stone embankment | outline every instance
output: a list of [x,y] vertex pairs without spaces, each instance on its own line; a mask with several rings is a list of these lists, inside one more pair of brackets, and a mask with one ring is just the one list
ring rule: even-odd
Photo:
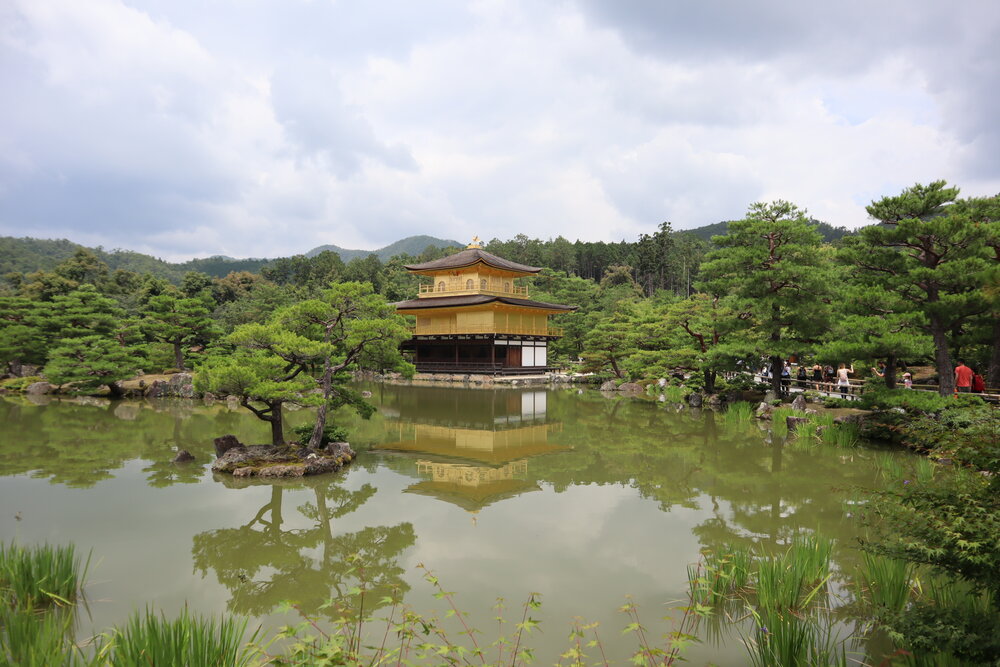
[[138,398],[164,398],[168,397],[185,398],[193,398],[198,395],[193,387],[193,374],[186,372],[180,372],[169,374],[140,376],[120,383],[124,396]]
[[259,477],[264,478],[300,477],[335,472],[354,459],[356,455],[347,442],[330,443],[322,449],[314,449],[294,444],[281,446],[269,445],[243,445],[234,435],[226,435],[214,440],[217,458],[212,467],[212,471],[218,473],[228,473],[237,478]]
[[450,385],[477,388],[482,388],[551,385],[565,385],[573,383],[594,383],[598,380],[591,374],[543,373],[532,375],[498,376],[472,373],[417,373],[411,378],[407,379],[399,373],[386,373],[358,372],[354,374],[355,380],[381,382],[404,385],[421,386]]
[[[121,381],[117,385],[122,397],[131,398],[164,398],[168,397],[185,398],[194,398],[199,396],[194,387],[192,374],[188,372],[140,375],[128,380]],[[6,382],[6,391],[22,392],[28,395],[35,396],[61,394],[76,394],[77,390],[73,384],[61,385],[52,384],[39,375],[37,368],[25,366],[22,368],[35,374],[26,376],[3,376],[0,380],[15,380],[19,378],[27,378],[14,383]],[[109,390],[104,387],[94,391],[92,395],[107,395]],[[26,384],[29,380],[37,380]]]

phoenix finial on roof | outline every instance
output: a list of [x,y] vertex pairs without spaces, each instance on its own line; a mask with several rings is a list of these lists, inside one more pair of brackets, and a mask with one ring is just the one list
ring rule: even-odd
[[472,241],[468,246],[467,244],[467,248],[482,248],[481,239],[477,236],[473,236]]

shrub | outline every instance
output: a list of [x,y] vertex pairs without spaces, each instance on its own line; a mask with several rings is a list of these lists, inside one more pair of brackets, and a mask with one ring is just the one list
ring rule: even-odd
[[890,390],[883,387],[879,387],[872,391],[865,392],[859,401],[852,405],[863,409],[884,410],[896,407],[901,408],[909,412],[936,413],[946,409],[956,407],[968,407],[983,404],[983,398],[970,394],[960,394],[956,396],[942,396],[934,392],[899,389]]
[[944,410],[938,415],[920,415],[901,424],[898,428],[902,438],[909,446],[931,452],[938,458],[950,458],[980,470],[1000,471],[1000,410],[996,406],[981,404],[967,407],[955,406]]
[[[348,433],[346,429],[342,427],[328,422],[325,426],[322,439],[321,438],[320,447],[324,447],[333,442],[345,442],[348,438]],[[304,425],[293,427],[292,430],[300,444],[307,444],[312,435],[314,428],[314,424],[304,424]]]
[[767,383],[756,382],[753,375],[740,373],[725,381],[728,389],[735,391],[753,391],[766,392],[770,387]]

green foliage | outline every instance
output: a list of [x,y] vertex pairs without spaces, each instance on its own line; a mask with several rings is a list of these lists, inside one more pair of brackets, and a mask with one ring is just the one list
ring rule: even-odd
[[[72,274],[78,268],[74,265],[85,265],[91,256],[106,265],[105,270],[116,271],[139,274],[147,273],[178,284],[186,272],[199,271],[214,276],[223,276],[232,271],[258,271],[269,260],[236,260],[220,257],[192,260],[178,264],[169,263],[141,253],[123,250],[105,251],[99,248],[86,248],[66,240],[0,237],[0,275],[10,272],[28,274],[33,272],[52,271],[62,265],[66,266],[59,272]],[[81,280],[78,282],[92,282],[92,280]]]
[[606,319],[597,323],[584,338],[584,370],[588,372],[610,372],[620,379],[625,377],[624,361],[637,352],[636,332],[632,320],[632,313],[628,310],[619,310]]
[[730,326],[735,333],[716,352],[734,359],[769,358],[772,369],[772,387],[776,393],[780,391],[781,360],[799,352],[804,345],[816,342],[826,329],[832,272],[831,256],[822,248],[819,234],[809,226],[803,210],[788,202],[776,201],[770,204],[758,203],[751,205],[745,220],[730,222],[726,236],[713,239],[719,248],[709,253],[701,269],[702,289],[711,295],[728,295],[733,299]]
[[39,306],[28,298],[0,295],[0,364],[9,365],[21,363],[43,363],[45,356],[44,334],[39,325]]
[[563,337],[550,342],[550,353],[558,357],[576,359],[584,352],[584,340],[592,325],[601,315],[601,305],[597,298],[599,289],[596,282],[561,272],[546,269],[532,279],[531,292],[533,298],[539,301],[579,306],[579,310],[573,313],[550,316],[553,326],[562,327],[564,332]]
[[[877,495],[871,510],[878,519],[876,536],[863,546],[872,553],[912,563],[926,565],[947,578],[962,582],[968,593],[961,601],[942,599],[932,605],[918,604],[884,620],[906,646],[927,648],[929,639],[934,651],[947,650],[960,657],[968,657],[969,643],[975,638],[1000,636],[1000,612],[996,605],[1000,597],[1000,551],[995,547],[1000,541],[1000,501],[995,478],[985,479],[978,475],[949,475],[931,479],[904,479],[896,489]],[[991,661],[1000,658],[997,645],[989,642],[977,642]],[[969,609],[970,598],[978,606],[982,600],[990,601],[991,609]]]
[[[285,402],[318,407],[316,423],[309,445],[318,447],[325,427],[327,410],[349,405],[364,416],[370,415],[373,409],[353,390],[346,386],[352,371],[361,369],[398,370],[411,374],[413,366],[403,362],[398,345],[411,336],[402,319],[367,283],[339,283],[323,292],[320,298],[302,301],[275,312],[266,324],[251,323],[237,326],[225,341],[240,349],[240,353],[216,358],[202,367],[195,384],[199,390],[234,395],[243,398],[242,404],[259,418],[272,424],[273,444],[282,444],[281,407]],[[321,369],[318,381],[308,373],[315,368]],[[255,408],[250,401],[264,402],[265,408]]]
[[89,562],[82,564],[72,545],[64,546],[38,545],[29,548],[11,543],[0,545],[0,663],[30,667],[47,667],[51,665],[74,666],[88,664],[71,642],[74,604],[81,594],[81,587]]
[[930,452],[937,458],[946,458],[955,460],[979,470],[994,472],[1000,471],[1000,409],[994,404],[980,404],[966,407],[952,406],[935,415],[922,414],[908,420],[899,427],[903,441],[911,447]]
[[971,318],[986,310],[980,279],[988,267],[990,253],[985,243],[987,229],[970,216],[969,206],[955,205],[959,191],[938,180],[925,186],[918,184],[904,190],[900,195],[881,199],[867,207],[868,213],[882,224],[865,227],[846,246],[846,257],[868,286],[887,296],[890,310],[897,311],[896,303],[914,314],[903,314],[909,325],[919,327],[932,339],[941,395],[949,395],[955,390],[951,352],[957,342],[953,337]]
[[205,291],[194,297],[184,297],[171,290],[149,298],[143,313],[142,330],[152,340],[170,344],[174,347],[175,366],[180,369],[186,368],[182,346],[186,344],[207,343],[217,335],[217,328],[209,316],[213,305],[210,297]]
[[[838,242],[846,236],[852,236],[854,232],[845,227],[836,227],[824,222],[810,219],[809,224],[815,227],[825,242],[830,243]],[[681,233],[692,235],[705,241],[711,241],[714,237],[726,235],[730,223],[727,220],[693,229],[687,230]]]
[[75,667],[86,664],[96,664],[97,661],[85,661],[69,640],[72,632],[73,615],[57,610],[50,610],[42,612],[19,608],[0,606],[0,664],[24,667]]
[[292,288],[284,288],[262,279],[259,284],[255,284],[252,289],[232,289],[228,287],[219,287],[213,290],[221,304],[212,315],[224,331],[230,334],[238,325],[264,322],[276,311],[291,304],[298,299]]
[[943,582],[931,580],[926,587],[926,595],[914,600],[909,607],[896,613],[886,614],[883,619],[893,640],[915,656],[908,663],[920,665],[940,665],[959,660],[962,664],[993,665],[1000,660],[1000,613],[990,595],[977,592],[958,582],[947,580]]
[[120,330],[125,313],[114,300],[102,295],[93,284],[83,284],[68,294],[54,296],[51,307],[45,309],[45,317],[41,319],[41,326],[50,340],[55,339],[77,338],[94,335],[110,338]]
[[240,352],[211,360],[200,367],[195,379],[195,386],[198,391],[209,391],[219,394],[243,397],[251,401],[283,400],[301,402],[308,405],[316,405],[318,400],[308,397],[307,392],[316,387],[315,380],[305,374],[297,374],[293,377],[288,377],[287,364],[282,358],[263,350]]
[[[324,447],[330,443],[335,442],[344,442],[348,440],[348,432],[346,428],[333,424],[327,423],[324,428],[320,443],[320,447]],[[291,428],[299,443],[308,442],[313,432],[314,428],[313,424],[305,424]]]
[[724,418],[727,424],[744,423],[750,423],[754,416],[754,408],[751,403],[744,401],[739,401],[729,404],[724,414]]
[[134,349],[122,346],[116,341],[94,335],[61,340],[50,352],[50,359],[44,369],[45,376],[54,384],[62,385],[72,383],[76,392],[91,392],[102,386],[107,386],[114,395],[119,392],[117,383],[134,375],[139,361]]

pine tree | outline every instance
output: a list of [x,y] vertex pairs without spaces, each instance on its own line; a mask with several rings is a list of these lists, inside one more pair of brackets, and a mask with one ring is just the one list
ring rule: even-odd
[[632,309],[623,303],[623,308],[598,322],[584,339],[584,369],[590,371],[599,371],[610,369],[618,379],[625,378],[623,362],[638,350],[636,338],[637,334]]
[[[266,324],[246,324],[238,326],[225,340],[240,351],[236,354],[218,358],[200,368],[196,381],[198,389],[239,396],[242,405],[259,418],[270,423],[273,445],[284,444],[282,408],[285,403],[317,407],[319,412],[309,446],[319,446],[325,428],[328,409],[350,404],[364,416],[371,415],[372,408],[345,384],[351,379],[348,371],[358,368],[406,369],[397,346],[410,335],[402,319],[368,283],[341,283],[326,291],[321,298],[301,302],[278,311]],[[316,367],[323,368],[319,381],[309,375],[308,370]]]
[[112,397],[120,397],[121,391],[118,382],[134,375],[138,360],[133,348],[120,345],[117,341],[100,335],[85,336],[62,339],[50,352],[50,358],[44,369],[44,373],[51,383],[60,385],[74,382],[75,389],[87,392],[95,390],[103,385],[108,387]]
[[44,362],[44,335],[38,321],[39,306],[28,298],[13,296],[0,296],[0,362],[6,366],[16,375],[21,374],[21,366],[25,363],[38,364]]
[[979,327],[980,333],[980,341],[988,349],[986,377],[990,387],[1000,387],[1000,194],[991,197],[971,198],[958,202],[969,217],[972,223],[980,228],[984,236],[984,242],[987,248],[988,266],[982,276],[982,288],[987,307]]
[[277,348],[288,349],[299,346],[303,341],[273,331],[269,332],[261,325],[243,325],[230,337],[230,341],[245,348],[234,354],[215,358],[200,366],[194,385],[200,390],[240,397],[240,404],[260,419],[269,423],[273,445],[285,445],[282,408],[287,401],[300,405],[319,405],[321,397],[309,392],[317,387],[315,380],[301,371],[305,366],[301,363],[291,366],[285,359],[264,349],[255,350],[246,343],[255,338]]
[[194,297],[183,297],[171,290],[149,298],[144,313],[142,328],[151,339],[173,345],[175,366],[182,371],[186,368],[182,345],[198,341],[206,342],[215,336],[217,331],[213,321],[209,316],[211,311],[212,300],[206,291]]
[[[834,321],[823,349],[823,356],[833,359],[885,360],[885,385],[891,389],[895,388],[895,371],[899,361],[926,356],[933,350],[931,340],[922,329],[924,318],[920,312],[913,310],[911,303],[867,280],[865,274],[859,274],[844,290],[838,310],[839,314]],[[849,248],[845,251],[845,257],[850,258]]]
[[918,184],[906,189],[899,196],[885,197],[867,207],[868,214],[881,223],[861,229],[858,238],[849,242],[852,264],[866,276],[865,281],[895,295],[921,314],[923,318],[920,327],[932,337],[940,393],[947,396],[955,390],[950,336],[987,308],[981,288],[982,277],[988,266],[984,227],[974,223],[965,207],[953,205],[959,192],[958,188],[948,188],[945,181],[937,181],[925,186]]
[[54,296],[52,303],[40,308],[39,325],[44,335],[48,361],[43,372],[55,384],[75,383],[78,390],[90,391],[107,384],[112,396],[121,395],[118,382],[134,375],[138,362],[136,350],[131,346],[130,323],[123,311],[114,300],[99,293],[93,285],[83,284],[68,294]]
[[729,223],[727,235],[712,238],[720,248],[708,254],[700,270],[703,290],[711,294],[732,296],[734,300],[733,324],[740,329],[720,351],[735,359],[756,355],[769,358],[772,388],[776,394],[781,392],[781,373],[784,359],[818,340],[826,328],[833,280],[831,256],[823,248],[820,234],[809,223],[805,212],[789,202],[780,201],[752,204],[745,219]]
[[[732,299],[724,299],[703,293],[664,305],[656,310],[652,319],[638,326],[639,345],[642,349],[628,365],[659,367],[658,373],[663,375],[672,370],[681,369],[701,374],[706,393],[715,393],[717,377],[720,370],[734,367],[733,360],[724,355],[719,354],[721,347],[727,340],[738,320],[736,311],[732,309]],[[651,363],[654,357],[645,351],[654,352],[658,355],[658,364]]]
[[78,338],[91,335],[110,337],[120,326],[125,316],[124,310],[120,308],[115,300],[101,294],[93,284],[83,284],[68,294],[54,296],[51,306],[44,307],[45,315],[42,326],[50,339]]
[[363,414],[370,413],[360,402],[358,395],[345,385],[350,378],[346,371],[359,368],[379,370],[413,369],[405,368],[398,346],[411,336],[405,322],[381,296],[375,294],[370,283],[347,282],[334,285],[323,293],[321,298],[301,302],[277,313],[274,320],[276,324],[305,337],[322,343],[320,354],[323,370],[319,381],[324,401],[318,406],[316,423],[308,446],[315,448],[319,446],[325,429],[328,408],[351,404]]

